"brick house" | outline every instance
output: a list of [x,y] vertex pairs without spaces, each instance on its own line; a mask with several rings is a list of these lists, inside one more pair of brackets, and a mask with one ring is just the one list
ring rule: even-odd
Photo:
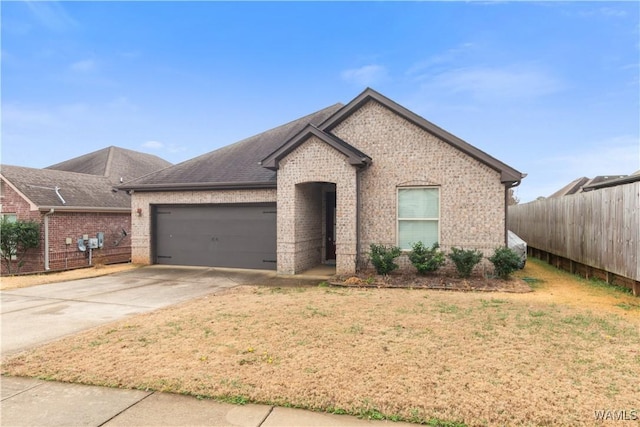
[[[126,193],[117,191],[114,186],[122,181],[132,179],[171,165],[167,162],[155,156],[115,147],[110,147],[42,169],[5,165],[0,166],[0,214],[11,219],[37,221],[40,225],[41,245],[28,255],[20,271],[24,273],[68,269],[88,265],[91,252],[91,264],[102,263],[129,262],[131,256],[130,234],[131,226],[131,199]],[[88,251],[86,247],[89,242],[84,237],[97,238],[98,233],[102,233],[101,247],[95,250]],[[79,250],[78,239],[83,239],[84,251]],[[6,273],[6,265],[2,263],[2,274]]]
[[277,269],[280,274],[296,274],[320,264],[334,264],[338,274],[351,274],[366,265],[369,244],[399,245],[403,250],[419,240],[428,245],[437,241],[445,252],[451,247],[477,248],[488,254],[506,243],[506,199],[509,189],[519,184],[524,175],[371,89],[367,89],[346,105],[337,104],[284,125],[136,180],[119,187],[132,193],[132,208],[140,214],[132,218],[132,261],[144,264],[165,264]]

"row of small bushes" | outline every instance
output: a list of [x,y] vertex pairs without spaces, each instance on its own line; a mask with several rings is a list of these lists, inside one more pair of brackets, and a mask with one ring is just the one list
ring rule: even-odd
[[[445,255],[439,248],[439,243],[434,243],[429,249],[421,241],[412,245],[412,250],[408,255],[409,259],[419,274],[424,275],[434,272],[444,265],[447,256],[453,263],[460,278],[469,278],[474,268],[483,259],[483,253],[477,250],[466,249],[452,247],[450,253]],[[395,260],[402,252],[399,247],[370,244],[370,259],[378,274],[387,275],[399,267]],[[501,247],[496,249],[493,255],[487,259],[494,265],[494,272],[497,277],[506,279],[519,268],[520,258],[514,251],[507,247]]]

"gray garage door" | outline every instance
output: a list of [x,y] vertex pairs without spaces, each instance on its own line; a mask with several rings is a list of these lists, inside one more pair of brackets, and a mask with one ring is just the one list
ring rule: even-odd
[[160,206],[155,207],[154,218],[155,262],[160,264],[265,269],[276,269],[276,204],[271,204]]

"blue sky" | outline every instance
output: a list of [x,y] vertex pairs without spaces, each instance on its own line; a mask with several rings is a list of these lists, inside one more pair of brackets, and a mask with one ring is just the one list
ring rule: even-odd
[[155,154],[175,164],[339,102],[346,103],[369,86],[434,123],[528,175],[515,194],[524,202],[547,196],[577,177],[611,174],[631,174],[640,168],[640,7],[638,2],[216,2],[5,2],[1,3],[2,37],[2,163],[40,168],[112,145]]

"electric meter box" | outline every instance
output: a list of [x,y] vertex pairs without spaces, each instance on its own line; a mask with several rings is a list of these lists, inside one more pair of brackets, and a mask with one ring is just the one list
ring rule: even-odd
[[98,238],[89,238],[88,241],[88,247],[91,249],[96,249],[99,247],[98,244]]

